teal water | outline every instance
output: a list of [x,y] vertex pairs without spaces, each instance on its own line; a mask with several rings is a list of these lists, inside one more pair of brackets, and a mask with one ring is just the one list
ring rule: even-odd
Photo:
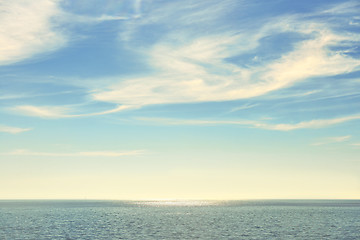
[[229,201],[223,202],[201,201],[140,201],[15,201],[0,201],[0,239],[18,240],[32,239],[36,240],[47,239],[176,239],[347,239],[360,239],[360,200],[269,200],[265,201]]

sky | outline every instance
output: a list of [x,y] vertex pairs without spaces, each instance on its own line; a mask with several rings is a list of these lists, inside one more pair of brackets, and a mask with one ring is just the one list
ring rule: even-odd
[[360,199],[360,1],[316,0],[295,1],[289,0],[196,0],[14,0],[0,2],[0,199],[260,199]]

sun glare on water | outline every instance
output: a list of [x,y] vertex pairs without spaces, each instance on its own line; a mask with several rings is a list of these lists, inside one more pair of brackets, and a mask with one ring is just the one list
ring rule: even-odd
[[207,206],[216,205],[220,203],[217,201],[196,200],[184,200],[162,199],[160,200],[148,200],[138,201],[134,203],[138,205],[149,206],[155,206],[159,207],[164,206]]

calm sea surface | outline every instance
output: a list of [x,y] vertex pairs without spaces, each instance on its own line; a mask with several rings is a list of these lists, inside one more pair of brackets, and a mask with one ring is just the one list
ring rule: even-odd
[[28,239],[40,240],[45,239],[182,239],[315,239],[360,239],[360,200],[269,200],[265,201],[229,201],[225,202],[191,201],[140,201],[41,201],[0,201],[0,238],[5,240]]

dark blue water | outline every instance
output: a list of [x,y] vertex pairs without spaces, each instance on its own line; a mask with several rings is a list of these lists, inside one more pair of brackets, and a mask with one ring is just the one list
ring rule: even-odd
[[360,239],[360,200],[272,200],[270,201],[239,201],[219,202],[197,201],[144,201],[140,202],[130,201],[0,201],[0,239],[8,240],[26,239],[131,239],[288,239]]

